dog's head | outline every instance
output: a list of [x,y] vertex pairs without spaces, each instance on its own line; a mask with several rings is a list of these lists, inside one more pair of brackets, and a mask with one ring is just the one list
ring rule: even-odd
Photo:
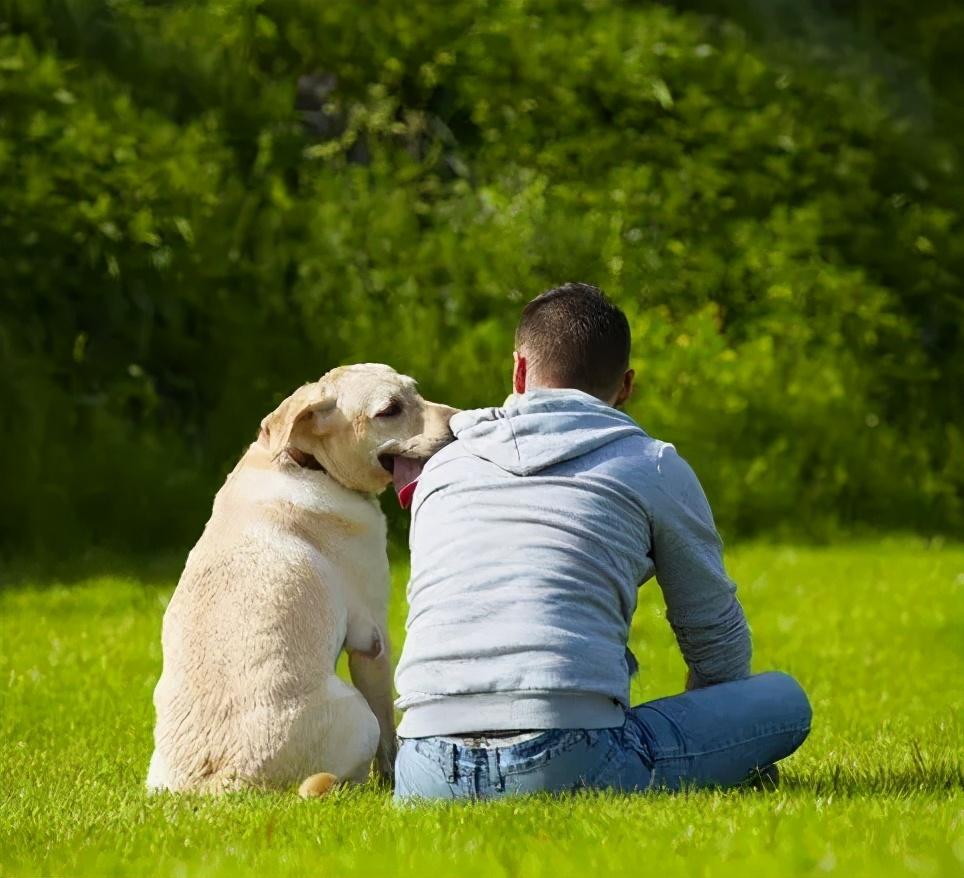
[[316,382],[302,386],[262,421],[259,440],[276,460],[325,470],[345,487],[364,493],[377,493],[392,483],[396,457],[425,460],[453,439],[447,423],[456,410],[447,406],[426,401],[419,394],[414,380],[382,364],[361,364],[333,369]]

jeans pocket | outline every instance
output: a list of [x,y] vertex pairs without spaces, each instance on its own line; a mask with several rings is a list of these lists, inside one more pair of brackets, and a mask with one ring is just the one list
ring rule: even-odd
[[[596,759],[587,765],[581,784],[584,788],[600,790],[623,790],[626,786],[625,778],[627,762],[630,757],[625,749],[621,747],[614,736],[608,747],[602,750]],[[635,780],[630,780],[630,786],[635,785]]]
[[554,792],[569,792],[585,789],[621,789],[627,755],[621,747],[619,737],[611,729],[594,730],[569,730],[558,733],[536,752],[510,760],[507,753],[500,753],[500,775],[504,788],[513,793]]
[[411,752],[431,761],[438,762],[444,750],[451,750],[452,744],[446,744],[436,738],[411,738],[407,739],[399,739],[399,753],[404,746]]
[[499,750],[500,765],[505,773],[522,774],[540,769],[555,759],[587,740],[587,736],[594,734],[583,730],[551,730],[534,739]]
[[424,798],[431,799],[450,798],[454,796],[453,778],[451,776],[452,763],[450,758],[446,761],[445,754],[437,744],[434,748],[427,741],[423,742],[416,739],[402,739],[400,743],[395,765],[395,799]]

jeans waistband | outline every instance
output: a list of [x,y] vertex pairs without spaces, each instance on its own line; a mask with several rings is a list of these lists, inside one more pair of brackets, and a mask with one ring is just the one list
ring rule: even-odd
[[540,730],[578,728],[591,729],[621,727],[625,720],[625,707],[613,698],[594,693],[543,693],[526,691],[439,696],[408,707],[399,727],[399,735],[407,739],[440,736],[477,735],[480,729],[498,732],[506,730]]

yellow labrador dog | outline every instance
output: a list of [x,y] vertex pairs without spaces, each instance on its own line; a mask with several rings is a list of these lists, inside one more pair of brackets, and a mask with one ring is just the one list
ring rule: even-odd
[[[375,496],[394,480],[401,490],[426,458],[452,439],[447,424],[455,409],[422,400],[414,381],[381,364],[340,367],[298,390],[262,421],[259,439],[249,447],[215,498],[212,515],[189,558],[162,622],[163,670],[153,696],[156,710],[155,747],[146,781],[150,790],[220,792],[250,787],[281,788],[302,782],[302,795],[322,795],[336,780],[365,781],[374,758],[380,775],[391,777],[395,750],[390,661],[386,628],[389,585],[385,521]],[[334,674],[341,650],[348,650],[352,687]]]

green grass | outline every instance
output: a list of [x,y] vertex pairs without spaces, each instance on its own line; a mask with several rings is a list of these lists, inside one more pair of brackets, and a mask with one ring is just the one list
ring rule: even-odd
[[[538,798],[486,804],[395,809],[385,791],[367,787],[338,792],[325,800],[304,803],[292,794],[247,794],[215,799],[144,795],[143,782],[151,747],[151,694],[160,665],[159,624],[174,581],[104,576],[67,584],[8,584],[0,594],[0,875],[178,875],[430,874],[551,876],[755,874],[960,875],[964,869],[962,766],[962,594],[964,590],[964,547],[897,540],[826,549],[744,546],[727,557],[755,631],[755,668],[783,668],[798,676],[812,697],[815,715],[812,737],[785,766],[783,787],[773,794],[719,793],[639,797],[583,795],[557,800]],[[662,613],[654,583],[643,589],[632,641],[643,667],[633,694],[639,701],[678,690],[684,673]],[[398,568],[392,618],[396,648],[402,641],[404,569]]]

